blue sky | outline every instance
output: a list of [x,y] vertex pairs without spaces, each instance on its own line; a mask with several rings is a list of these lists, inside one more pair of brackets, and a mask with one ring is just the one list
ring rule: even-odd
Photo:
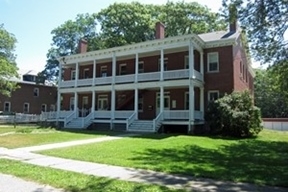
[[[52,41],[52,36],[50,33],[53,29],[61,25],[66,21],[71,19],[74,20],[77,14],[84,13],[93,13],[98,12],[102,9],[107,7],[115,2],[132,2],[132,0],[101,0],[97,1],[93,0],[0,0],[0,24],[4,23],[4,28],[15,35],[18,41],[15,52],[17,55],[16,61],[19,68],[23,70],[28,70],[32,69],[38,71],[42,71],[46,63],[46,54]],[[207,6],[214,11],[217,12],[221,5],[221,0],[185,0],[185,2],[196,1],[203,5]],[[141,3],[165,4],[167,0],[140,0]]]

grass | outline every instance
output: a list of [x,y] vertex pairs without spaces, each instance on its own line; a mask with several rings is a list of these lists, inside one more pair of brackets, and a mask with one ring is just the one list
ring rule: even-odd
[[[82,130],[73,130],[59,131],[51,128],[33,127],[22,127],[18,126],[18,128],[14,129],[15,133],[3,136],[4,135],[0,136],[0,147],[13,148],[31,146],[36,145],[52,143],[69,141],[83,139],[87,139],[92,138],[99,137],[111,134],[118,134],[116,133],[98,132],[94,131]],[[10,128],[1,127],[0,129],[7,130],[9,133],[11,128]]]
[[180,190],[176,190],[170,189],[164,186],[146,184],[138,183],[134,182],[122,181],[100,177],[91,176],[73,172],[60,170],[32,165],[18,162],[18,161],[4,159],[0,159],[0,172],[3,173],[13,175],[29,180],[35,181],[43,184],[47,184],[56,188],[61,188],[67,191],[78,192],[93,192],[95,191],[100,192],[113,191],[122,192],[139,191],[144,192],[148,191],[155,192],[165,191],[169,192],[175,191],[175,192]]
[[177,173],[210,178],[240,182],[246,182],[255,183],[259,185],[272,185],[288,187],[288,132],[279,132],[263,130],[257,138],[249,139],[237,139],[217,137],[204,137],[190,136],[168,135],[143,135],[143,137],[129,138],[125,138],[118,140],[73,147],[73,148],[56,149],[40,152],[43,154],[100,163],[153,170],[171,173]]

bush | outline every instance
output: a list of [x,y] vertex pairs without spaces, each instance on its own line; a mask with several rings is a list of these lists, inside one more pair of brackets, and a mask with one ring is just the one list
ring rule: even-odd
[[236,137],[249,137],[256,136],[263,128],[261,125],[261,116],[260,109],[254,106],[253,101],[252,103],[252,98],[248,91],[242,92],[234,92],[230,95],[226,95],[223,97],[213,102],[208,105],[208,109],[206,115],[206,119],[209,123],[210,129],[213,134],[219,134]]

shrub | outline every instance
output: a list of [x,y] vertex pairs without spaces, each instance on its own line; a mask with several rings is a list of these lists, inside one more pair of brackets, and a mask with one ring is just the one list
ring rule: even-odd
[[252,98],[248,91],[242,92],[234,92],[219,99],[210,103],[207,111],[206,118],[209,124],[211,132],[214,134],[219,134],[236,137],[249,137],[256,136],[263,128],[261,125],[261,116],[260,109],[254,106],[253,101],[252,103]]

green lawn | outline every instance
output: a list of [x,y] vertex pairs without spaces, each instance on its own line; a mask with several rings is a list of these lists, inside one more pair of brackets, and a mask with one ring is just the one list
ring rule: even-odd
[[17,130],[12,126],[4,126],[6,127],[2,126],[0,128],[0,134],[11,132],[15,132]]
[[[4,136],[0,136],[0,147],[13,148],[29,146],[59,142],[71,141],[72,140],[86,139],[104,136],[111,134],[112,135],[118,133],[108,132],[100,132],[85,130],[69,130],[59,131],[51,128],[31,127],[23,127],[17,126],[19,127],[15,129],[13,128],[16,132],[13,134],[6,135]],[[12,129],[8,127],[7,126],[6,130]],[[1,127],[0,129],[5,129],[5,127]]]
[[72,148],[55,149],[41,152],[43,154],[101,163],[153,170],[171,173],[177,173],[217,179],[255,183],[261,185],[275,185],[288,187],[288,132],[279,132],[263,130],[257,138],[251,139],[242,139],[238,140],[229,138],[168,135],[162,135],[154,134],[133,138],[125,138],[118,140],[79,146],[75,146]]
[[66,171],[59,170],[50,168],[31,165],[12,160],[0,159],[0,172],[2,173],[9,174],[26,179],[53,186],[57,188],[61,188],[67,191],[76,192],[105,192],[109,191],[126,192],[147,192],[160,192],[164,191],[171,192],[180,190],[175,190],[169,189],[165,186],[153,185],[131,182],[92,176]]

